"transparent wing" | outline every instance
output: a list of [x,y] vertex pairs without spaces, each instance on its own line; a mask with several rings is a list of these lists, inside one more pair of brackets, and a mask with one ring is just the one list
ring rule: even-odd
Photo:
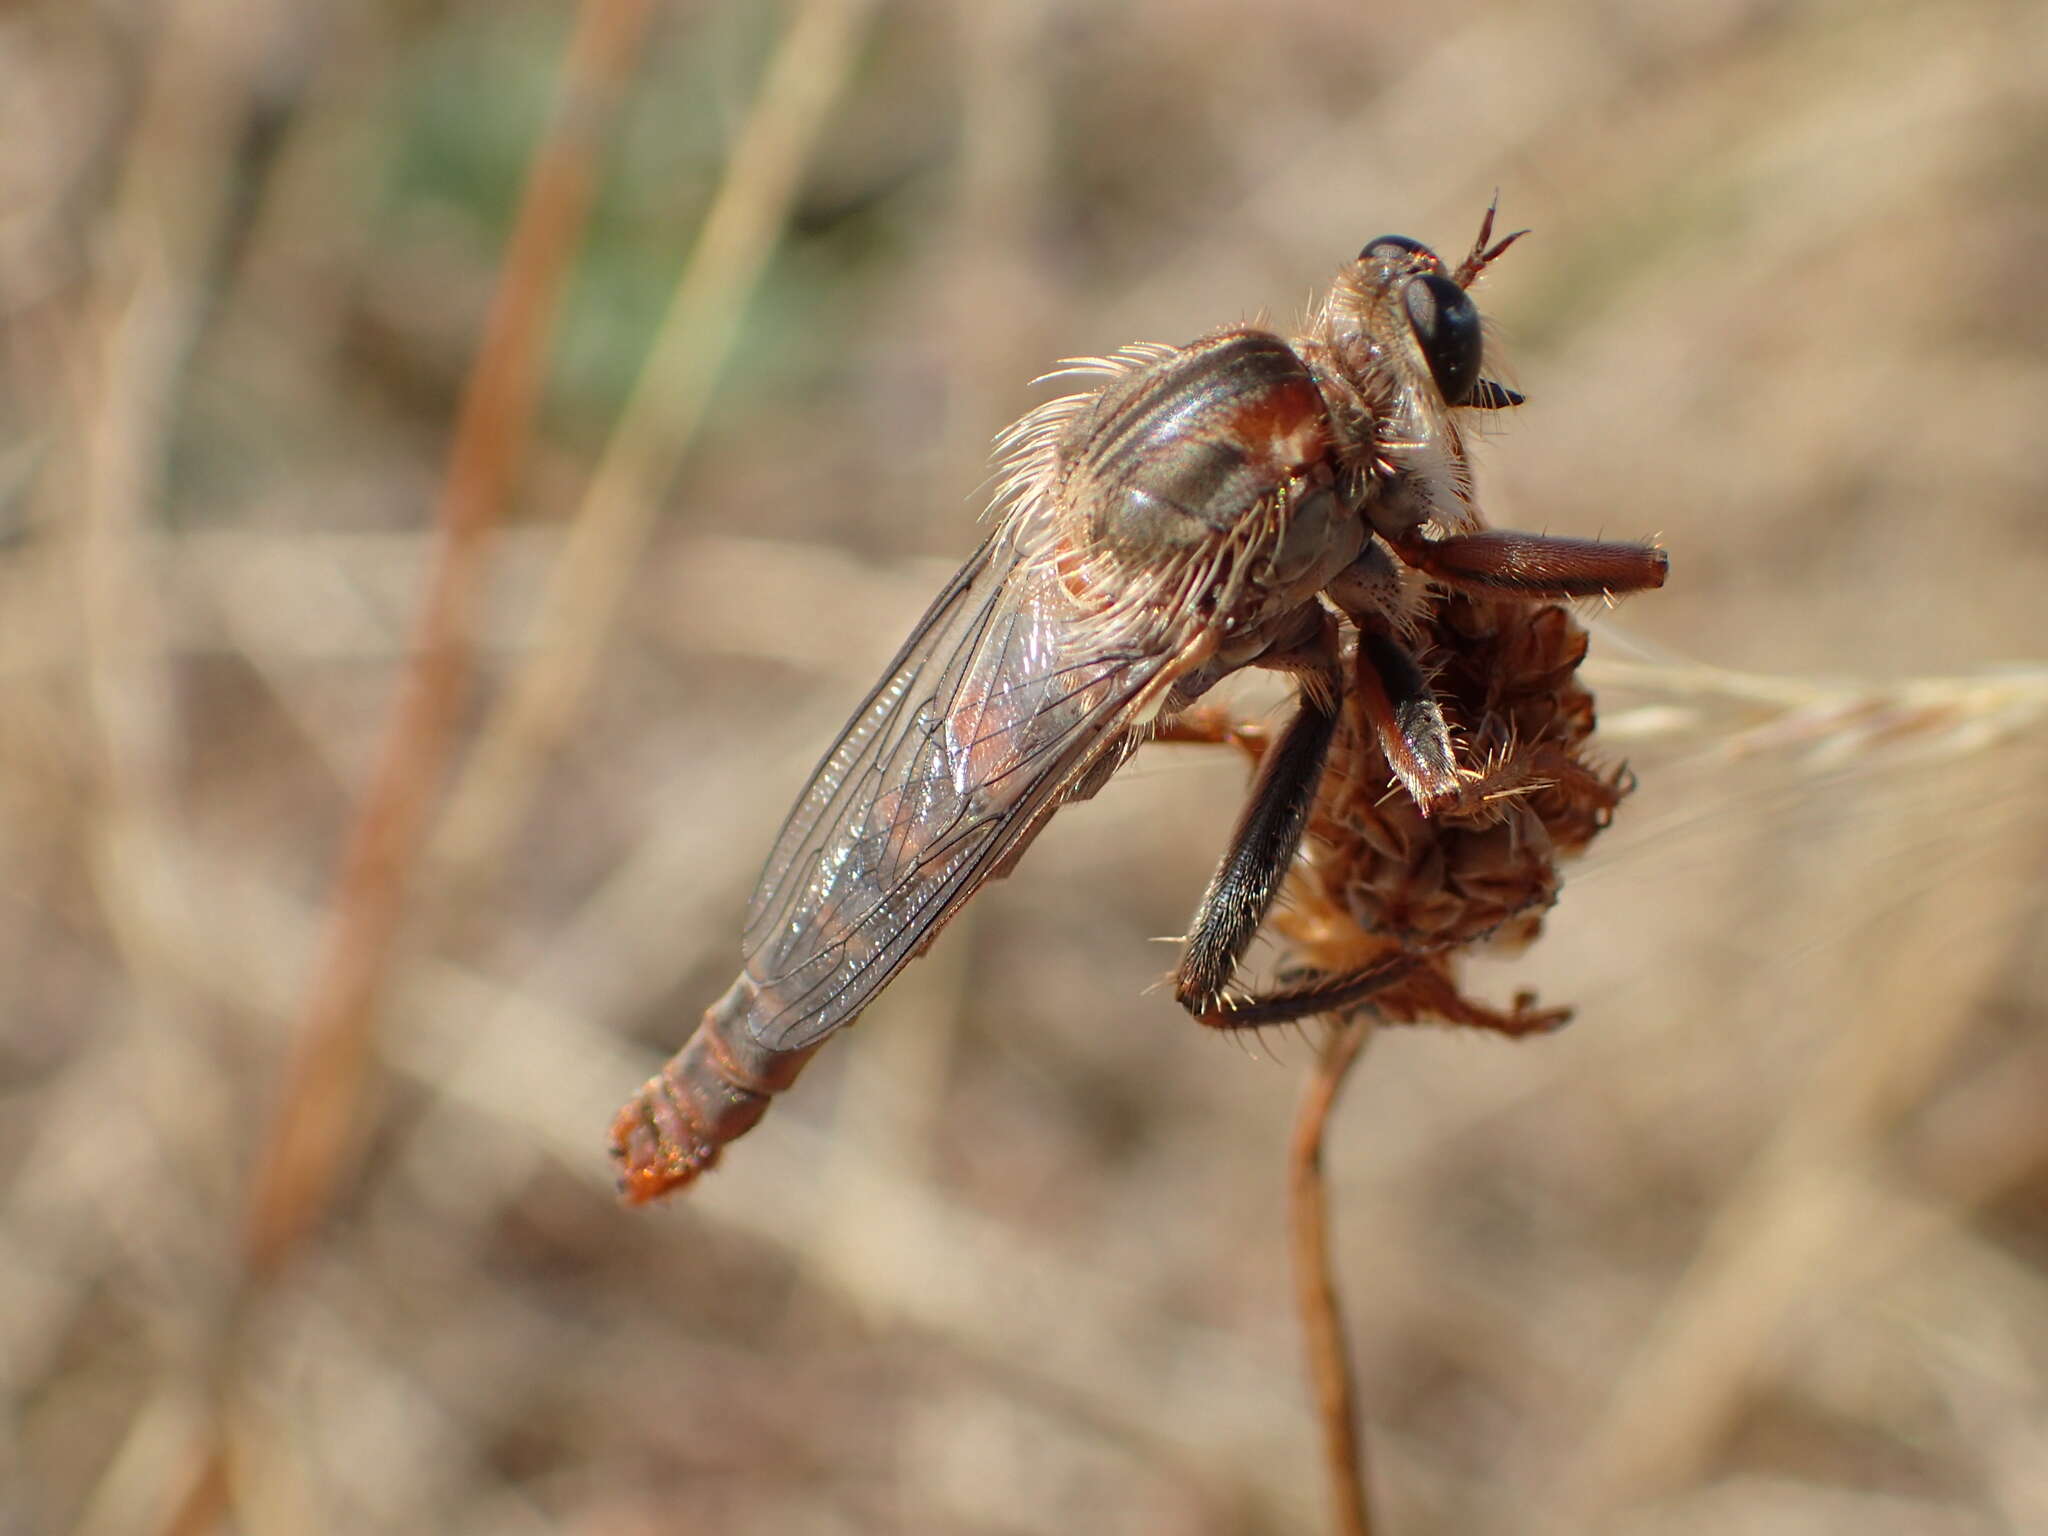
[[798,1050],[852,1019],[983,882],[995,875],[1104,753],[1127,750],[1126,729],[1171,679],[1172,654],[1072,655],[1061,643],[1069,620],[1066,595],[1042,564],[1021,560],[1006,533],[985,543],[928,611],[884,677],[817,768],[779,836],[753,899],[743,942],[747,973],[759,990],[748,1021],[749,1033],[773,1050]]

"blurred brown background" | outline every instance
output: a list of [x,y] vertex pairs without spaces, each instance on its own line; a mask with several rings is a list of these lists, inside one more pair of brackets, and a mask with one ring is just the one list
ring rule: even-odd
[[[1345,1287],[1387,1530],[2001,1533],[2048,1530],[2048,8],[2018,0],[1403,7],[1332,0],[631,5],[49,0],[0,8],[0,1532],[1268,1532],[1320,1529],[1325,1518],[1288,1285],[1280,1172],[1306,1041],[1280,1031],[1249,1049],[1202,1036],[1155,986],[1243,786],[1235,761],[1157,747],[1066,817],[687,1199],[650,1213],[615,1206],[603,1152],[615,1105],[679,1042],[734,967],[746,894],[788,797],[946,572],[975,542],[989,442],[1057,359],[1269,314],[1283,324],[1372,235],[1403,232],[1460,252],[1498,187],[1508,227],[1535,228],[1486,283],[1485,302],[1530,401],[1483,451],[1481,493],[1495,522],[1570,533],[1663,537],[1671,586],[1601,618],[1594,648],[1610,751],[1643,783],[1531,951],[1475,983],[1499,999],[1528,984],[1581,1008],[1570,1031],[1524,1045],[1418,1030],[1374,1044],[1333,1148]],[[480,548],[474,685],[461,694],[359,1078],[342,1048],[285,1099],[336,972],[334,877],[437,559],[435,506],[485,478],[494,452],[511,477],[498,538]],[[489,303],[579,25],[583,74],[624,80],[614,115],[585,100],[558,151],[595,157],[596,201],[560,299],[526,288],[555,339],[530,441],[480,435],[487,471],[450,470]],[[267,1252],[247,1240],[252,1178],[280,1164],[275,1107],[346,1134],[287,1204],[309,1230]],[[575,228],[573,200],[542,210],[540,245]]]

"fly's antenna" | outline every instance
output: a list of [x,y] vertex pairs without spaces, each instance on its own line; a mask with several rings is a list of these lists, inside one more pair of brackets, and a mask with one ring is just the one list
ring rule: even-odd
[[1498,190],[1486,210],[1477,236],[1470,251],[1452,275],[1459,287],[1469,289],[1486,268],[1529,231],[1525,229],[1514,231],[1489,246],[1498,206]]

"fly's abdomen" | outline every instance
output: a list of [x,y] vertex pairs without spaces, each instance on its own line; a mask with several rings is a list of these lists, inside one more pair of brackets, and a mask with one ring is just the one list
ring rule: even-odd
[[622,1109],[613,1128],[612,1149],[625,1199],[642,1204],[690,1183],[715,1164],[724,1146],[750,1130],[766,1112],[772,1096],[790,1087],[818,1045],[781,1051],[758,1044],[748,1030],[748,1017],[758,1005],[755,984],[743,974],[708,1011],[684,1045]]

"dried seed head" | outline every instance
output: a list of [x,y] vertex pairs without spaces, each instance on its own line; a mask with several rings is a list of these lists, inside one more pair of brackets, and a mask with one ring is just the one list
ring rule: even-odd
[[1464,998],[1453,975],[1456,951],[1481,943],[1519,947],[1534,939],[1561,886],[1559,861],[1585,848],[1632,785],[1626,769],[1597,766],[1583,755],[1596,718],[1592,696],[1575,675],[1588,647],[1586,632],[1563,606],[1438,593],[1417,614],[1420,657],[1471,767],[1462,802],[1427,818],[1397,784],[1372,729],[1351,710],[1337,736],[1304,850],[1274,926],[1287,942],[1289,974],[1349,972],[1397,949],[1432,951],[1426,966],[1374,996],[1372,1010],[1390,1022],[1445,1021],[1518,1033],[1561,1025],[1567,1010],[1537,1010],[1526,996],[1504,1013]]

